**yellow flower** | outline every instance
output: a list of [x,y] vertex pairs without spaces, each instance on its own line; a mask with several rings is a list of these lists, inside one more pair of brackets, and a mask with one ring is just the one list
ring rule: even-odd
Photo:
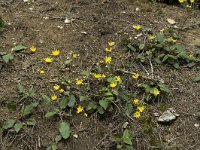
[[168,38],[167,41],[172,43],[176,43],[177,41],[177,40],[172,38]]
[[154,96],[156,96],[160,94],[160,91],[156,88],[154,88]]
[[136,108],[140,111],[138,112],[143,112],[145,108],[144,106],[139,106]]
[[56,96],[55,94],[51,96],[52,101],[56,101],[57,99],[57,94]]
[[111,57],[107,57],[106,55],[105,59],[105,63],[108,64],[110,64],[112,59]]
[[192,8],[192,6],[190,5],[186,5],[186,8]]
[[58,50],[53,50],[52,53],[53,56],[58,56],[60,53],[60,51]]
[[120,76],[115,76],[115,81],[119,82],[120,84],[122,81]]
[[62,93],[64,92],[64,89],[60,89],[59,92]]
[[139,104],[139,100],[138,99],[134,99],[133,102],[136,106],[137,105]]
[[36,48],[37,47],[34,46],[30,47],[30,49],[31,53],[35,53],[36,52]]
[[43,70],[38,70],[38,73],[41,74],[45,74],[45,71]]
[[84,111],[84,108],[80,105],[78,105],[77,109],[77,113],[80,113]]
[[115,82],[111,82],[110,85],[111,88],[115,88],[117,85],[117,83]]
[[78,54],[72,54],[72,56],[75,60],[78,56]]
[[94,74],[94,78],[99,79],[103,76],[100,74]]
[[53,58],[47,57],[43,59],[45,60],[44,61],[47,63],[52,63],[53,62]]
[[60,88],[60,86],[59,85],[55,85],[53,86],[54,90],[59,90]]
[[189,57],[192,58],[193,56],[193,54],[190,54]]
[[111,41],[107,43],[109,44],[108,45],[111,47],[115,45],[115,42]]
[[72,83],[71,80],[67,80],[67,83],[70,84]]
[[184,0],[179,0],[179,3],[184,3],[186,1]]
[[107,76],[104,74],[102,74],[101,77],[104,78]]
[[154,35],[150,35],[149,38],[149,40],[154,40],[155,38],[155,36]]
[[137,73],[133,73],[132,77],[135,79],[138,79],[139,78],[139,74]]
[[83,85],[84,84],[82,79],[77,79],[76,81],[76,85]]
[[134,25],[133,28],[138,31],[139,30],[141,30],[143,28],[139,25]]
[[194,3],[195,0],[190,0],[191,3]]
[[135,119],[136,118],[140,118],[141,115],[139,111],[136,111],[134,114]]
[[112,52],[112,47],[108,48],[105,48],[105,51],[108,52]]

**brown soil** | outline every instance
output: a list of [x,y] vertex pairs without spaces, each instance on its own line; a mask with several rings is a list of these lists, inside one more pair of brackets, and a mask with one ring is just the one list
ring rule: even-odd
[[[174,28],[165,19],[170,18],[175,19],[177,27],[184,27],[195,23],[200,19],[198,10],[188,11],[187,9],[175,6],[158,3],[151,3],[146,0],[49,0],[36,0],[31,4],[24,3],[22,0],[12,1],[0,1],[0,12],[2,19],[9,25],[6,29],[0,36],[0,46],[3,51],[8,52],[13,48],[15,44],[21,43],[29,47],[36,45],[38,53],[32,54],[26,50],[21,53],[16,53],[13,62],[6,64],[0,61],[0,93],[1,107],[0,120],[3,121],[12,118],[20,118],[19,113],[20,109],[23,104],[19,101],[20,97],[15,87],[19,82],[25,86],[34,85],[37,94],[35,97],[38,101],[42,101],[41,93],[51,94],[53,85],[66,75],[72,75],[76,78],[81,70],[91,70],[97,60],[105,56],[104,49],[108,41],[112,40],[117,43],[114,54],[117,57],[124,52],[123,42],[129,39],[133,39],[136,34],[132,27],[133,24],[141,24],[144,29],[151,29],[154,34],[164,28],[170,28],[170,31],[180,37],[180,43],[184,44],[188,53],[193,53],[196,49],[194,45],[194,41],[200,38],[200,28],[196,27],[182,31]],[[200,149],[200,128],[193,125],[200,123],[194,115],[194,114],[200,110],[200,84],[192,81],[194,77],[199,74],[200,67],[196,66],[190,69],[183,66],[178,70],[166,65],[159,66],[154,64],[154,75],[159,76],[170,86],[171,92],[166,99],[162,99],[156,103],[148,105],[149,112],[145,114],[151,120],[151,124],[146,127],[141,121],[135,120],[135,122],[128,120],[122,112],[115,112],[104,116],[100,116],[95,113],[87,118],[81,115],[76,115],[68,120],[72,129],[72,135],[77,134],[79,138],[70,137],[70,140],[59,142],[58,149],[75,150],[85,150],[116,149],[115,144],[112,140],[113,135],[117,133],[121,133],[123,124],[128,121],[130,126],[134,133],[134,147],[138,150],[154,149],[171,150],[196,150]],[[57,123],[60,119],[59,118],[47,119],[44,116],[44,111],[49,109],[42,103],[33,114],[38,124],[32,128],[27,127],[18,135],[12,132],[1,135],[0,145],[1,149],[25,150],[26,149],[45,149],[52,144],[55,137],[58,133],[57,128]],[[169,108],[173,107],[180,116],[173,124],[166,126],[157,123],[151,112],[162,112],[165,107]],[[71,68],[65,68],[62,64],[71,50],[81,55]],[[56,62],[48,66],[43,62],[44,57],[49,56],[53,48],[61,50],[61,55],[56,60]],[[16,112],[9,112],[7,105],[12,102],[18,103]],[[73,23],[67,24],[63,23],[66,16],[74,19]],[[37,69],[46,69],[46,74],[42,76],[37,74]],[[127,64],[119,59],[116,62],[116,66],[126,66]],[[141,65],[136,65],[135,69],[141,72],[145,72]],[[148,64],[144,67],[149,73],[152,70]],[[57,27],[62,25],[62,29]],[[139,11],[135,10],[139,7]]]

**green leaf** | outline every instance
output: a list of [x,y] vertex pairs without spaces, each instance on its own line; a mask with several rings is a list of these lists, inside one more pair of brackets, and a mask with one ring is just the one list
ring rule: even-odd
[[104,110],[106,110],[110,102],[108,99],[104,99],[99,101],[100,106],[104,108]]
[[183,45],[178,44],[175,46],[176,50],[177,53],[181,53],[185,51],[185,49]]
[[170,92],[170,90],[167,85],[160,83],[156,85],[158,85],[160,89],[160,90],[166,92]]
[[33,97],[35,94],[35,90],[33,86],[32,84],[28,91],[28,94],[27,92],[28,97]]
[[89,77],[91,73],[90,71],[83,71],[79,73],[83,76]]
[[124,143],[129,144],[127,145],[132,145],[132,139],[130,134],[128,130],[129,129],[125,129],[123,133],[123,139]]
[[50,104],[51,102],[51,98],[49,96],[42,94],[42,97],[46,104]]
[[62,136],[61,135],[57,135],[55,138],[55,142],[58,143],[60,140],[61,142]]
[[132,105],[129,101],[126,105],[126,107],[128,114],[131,114],[133,110],[133,103]]
[[26,116],[32,113],[33,109],[37,107],[39,103],[38,102],[34,102],[28,105],[23,108],[22,107],[21,114],[22,116]]
[[21,93],[25,93],[25,90],[23,85],[19,83],[18,82],[17,88],[20,94]]
[[7,105],[8,110],[11,112],[16,111],[17,107],[17,104],[14,102],[9,102]]
[[62,97],[64,98],[60,99],[59,103],[59,107],[62,109],[65,109],[67,107],[69,99],[66,97]]
[[21,130],[23,126],[22,123],[16,123],[14,126],[14,128],[16,132],[17,133]]
[[144,44],[140,44],[139,47],[140,50],[142,50],[146,47],[145,46]]
[[13,55],[10,53],[7,54],[2,56],[4,62],[8,63],[9,61],[13,60],[14,56],[13,58]]
[[72,61],[72,59],[68,59],[70,60],[66,60],[64,63],[65,65],[69,65]]
[[177,69],[179,69],[180,65],[179,67],[179,63],[173,63],[173,67]]
[[54,144],[51,146],[51,150],[57,150],[57,146],[58,145]]
[[76,102],[76,99],[74,95],[70,95],[69,98],[68,106],[70,107],[74,107]]
[[80,101],[87,101],[91,98],[88,96],[82,96],[80,95],[79,97]]
[[135,52],[136,52],[136,48],[134,47],[129,43],[127,46],[128,48],[128,50]]
[[36,121],[34,118],[29,118],[26,122],[27,125],[31,126],[35,126],[37,122]]
[[95,102],[89,102],[88,106],[87,104],[87,109],[85,110],[90,111],[95,111],[93,110],[97,109],[97,103]]
[[48,118],[52,117],[58,113],[55,111],[49,111],[51,112],[47,112],[45,115],[46,118]]
[[13,127],[16,121],[17,120],[11,119],[9,119],[4,122],[3,123],[2,128],[4,129],[8,129]]
[[17,52],[19,52],[26,49],[28,47],[26,47],[21,44],[20,44],[16,46],[12,49],[12,51]]
[[164,40],[164,35],[162,34],[158,34],[156,35],[156,39],[159,43],[163,43],[165,39]]
[[97,109],[97,112],[100,114],[104,114],[104,110],[100,105]]
[[196,76],[193,80],[193,81],[198,82],[200,81],[200,75],[198,76]]
[[70,134],[70,128],[69,124],[65,122],[61,122],[59,125],[59,131],[63,139],[64,138],[65,139],[69,138]]

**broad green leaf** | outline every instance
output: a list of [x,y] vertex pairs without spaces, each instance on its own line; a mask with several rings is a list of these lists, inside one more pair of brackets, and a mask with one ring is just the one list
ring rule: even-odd
[[104,110],[106,110],[110,102],[108,99],[104,99],[99,101],[100,106],[104,108]]
[[35,94],[35,90],[33,86],[32,84],[28,91],[28,93],[27,93],[29,97],[33,97]]
[[162,34],[158,34],[156,35],[156,39],[159,43],[163,43],[165,39],[164,40],[164,35]]
[[25,93],[25,91],[24,86],[20,83],[18,83],[17,88],[20,94],[21,93]]
[[42,94],[42,97],[46,104],[50,104],[51,102],[51,98],[49,96]]
[[124,143],[129,144],[127,145],[132,145],[132,139],[130,134],[128,130],[129,129],[125,129],[123,133],[123,139]]
[[97,109],[97,112],[100,114],[104,114],[104,110],[100,105]]
[[97,109],[97,103],[95,102],[90,102],[87,106],[86,110],[89,111],[95,111],[93,110]]
[[133,103],[132,105],[129,101],[126,105],[126,107],[128,114],[131,114],[133,110]]
[[83,71],[79,73],[83,76],[89,77],[91,73],[90,71]]
[[55,142],[58,143],[60,140],[61,142],[62,136],[61,135],[57,135],[55,138]]
[[3,123],[2,128],[4,129],[8,129],[13,127],[16,121],[17,120],[11,119],[9,119],[4,122]]
[[198,82],[200,81],[200,75],[198,76],[196,76],[193,80],[193,81]]
[[65,122],[61,122],[59,125],[59,131],[63,139],[64,138],[65,139],[69,138],[70,134],[70,128],[69,124]]
[[140,50],[142,50],[146,47],[145,46],[144,44],[140,44],[139,47]]
[[69,65],[72,61],[72,59],[68,59],[70,60],[66,60],[64,63],[65,65]]
[[10,61],[14,58],[12,54],[10,53],[7,54],[2,56],[4,62],[8,63]]
[[51,146],[51,150],[57,150],[57,146],[58,145],[54,144]]
[[136,52],[136,48],[134,47],[129,43],[127,46],[128,48],[128,50],[135,52]]
[[67,107],[69,100],[67,97],[62,97],[64,98],[60,99],[59,103],[59,107],[62,109],[65,109]]
[[177,69],[179,69],[180,65],[179,67],[179,63],[173,63],[173,67]]
[[170,92],[170,91],[167,85],[160,83],[156,85],[158,85],[160,89],[160,90],[166,92]]
[[39,103],[38,102],[34,102],[28,105],[23,108],[22,107],[21,114],[22,116],[26,116],[32,113],[33,109],[37,107]]
[[29,118],[26,122],[27,125],[31,126],[35,126],[37,122],[36,121],[34,118]]
[[21,130],[23,126],[22,123],[16,123],[14,126],[14,128],[16,132],[17,133]]
[[13,48],[12,47],[12,51],[17,52],[19,52],[26,49],[28,47],[26,47],[21,44],[18,45]]
[[79,98],[81,102],[82,101],[86,101],[90,99],[90,97],[88,96],[81,96],[81,94]]
[[47,112],[45,115],[46,118],[48,118],[52,117],[58,113],[55,111],[49,111],[51,112]]
[[176,47],[176,51],[177,53],[181,53],[185,51],[185,49],[183,45],[178,44],[174,47]]
[[76,99],[74,95],[70,95],[69,98],[68,106],[70,107],[74,107],[76,102]]

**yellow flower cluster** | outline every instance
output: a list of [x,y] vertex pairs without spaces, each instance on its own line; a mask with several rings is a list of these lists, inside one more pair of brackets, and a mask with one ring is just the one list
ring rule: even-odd
[[93,74],[94,78],[98,79],[105,78],[107,76],[104,74],[95,74],[97,73]]
[[133,99],[132,102],[133,100],[133,104],[137,106],[137,109],[135,113],[134,114],[135,119],[136,118],[140,118],[141,114],[145,109],[146,108],[142,105],[140,103],[138,99]]

